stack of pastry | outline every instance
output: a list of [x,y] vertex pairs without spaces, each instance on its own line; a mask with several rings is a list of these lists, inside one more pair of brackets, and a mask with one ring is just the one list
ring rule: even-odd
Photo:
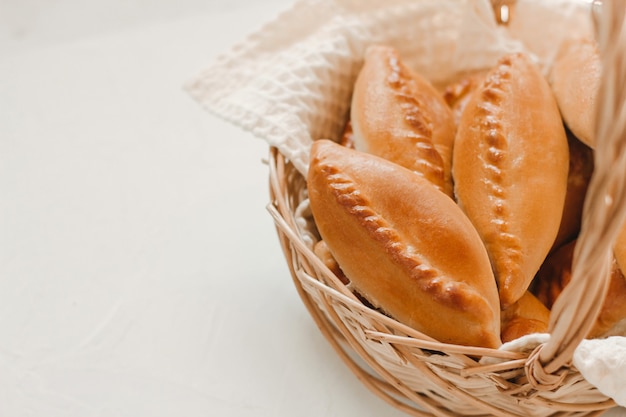
[[[575,127],[563,124],[581,117],[564,115],[572,111],[592,111],[592,102],[586,110],[571,105],[573,98],[564,98],[557,86],[571,81],[562,78],[580,75],[555,68],[551,84],[528,56],[520,53],[503,57],[490,71],[469,76],[440,91],[404,64],[393,47],[375,46],[369,48],[354,87],[349,120],[343,137],[340,141],[318,140],[312,145],[307,185],[312,213],[321,239],[315,251],[350,288],[383,313],[441,342],[494,348],[526,334],[548,331],[549,307],[566,283],[567,261],[553,267],[546,266],[564,258],[560,249],[574,240],[578,232],[585,192],[593,167],[593,150],[576,137]],[[592,336],[601,335],[626,316],[622,303],[607,302],[607,308]],[[622,274],[613,274],[623,280],[611,287],[618,297],[626,297],[626,282]],[[571,59],[572,47],[564,52],[563,60]]]

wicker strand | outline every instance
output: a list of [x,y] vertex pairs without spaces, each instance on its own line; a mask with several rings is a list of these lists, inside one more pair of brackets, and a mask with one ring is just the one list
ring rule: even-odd
[[553,307],[550,326],[551,338],[530,367],[534,376],[541,373],[534,369],[543,366],[546,375],[556,372],[571,361],[575,349],[589,332],[597,317],[608,287],[610,262],[613,244],[626,217],[626,105],[626,30],[623,23],[626,4],[624,0],[603,2],[596,27],[600,54],[603,65],[596,115],[596,127],[595,170],[590,184],[584,209],[583,223],[573,262],[571,281]]
[[[398,400],[397,396],[398,392],[396,387],[386,381],[382,381],[367,372],[353,360],[342,345],[341,341],[346,342],[343,332],[337,332],[337,327],[333,326],[324,315],[320,314],[319,307],[299,283],[301,278],[296,270],[296,265],[301,265],[300,259],[292,259],[288,264],[294,282],[301,299],[321,332],[338,355],[348,367],[362,382],[371,391],[391,405],[415,417],[423,417],[433,415],[416,409]],[[306,248],[294,231],[296,223],[292,216],[284,216],[294,211],[288,206],[288,199],[285,192],[284,185],[289,183],[286,179],[284,156],[278,152],[277,148],[272,148],[270,154],[270,196],[271,202],[267,209],[274,219],[282,248],[287,259],[298,254],[293,245],[300,246],[300,251]],[[353,294],[348,291],[350,298],[355,298]],[[309,256],[309,259],[318,259],[314,256]],[[337,279],[329,270],[328,273]]]
[[440,343],[364,305],[313,253],[306,226],[312,221],[306,211],[306,183],[298,171],[275,148],[271,148],[269,161],[271,201],[268,210],[274,219],[278,235],[298,294],[323,335],[350,370],[369,390],[394,407],[415,417],[470,415],[565,417],[597,416],[615,404],[584,379],[570,363],[574,351],[594,321],[606,289],[605,268],[614,236],[626,214],[619,211],[626,206],[626,155],[625,151],[626,111],[620,104],[625,102],[624,55],[616,45],[626,45],[625,33],[614,29],[622,24],[625,0],[619,0],[609,6],[621,7],[622,13],[609,12],[603,17],[612,16],[612,26],[599,19],[598,38],[605,47],[604,62],[613,62],[605,67],[602,101],[607,103],[599,114],[598,137],[608,142],[598,145],[604,149],[595,161],[603,167],[592,181],[592,190],[585,209],[584,241],[576,255],[573,280],[560,298],[568,301],[556,306],[552,318],[550,341],[531,352],[508,352]]

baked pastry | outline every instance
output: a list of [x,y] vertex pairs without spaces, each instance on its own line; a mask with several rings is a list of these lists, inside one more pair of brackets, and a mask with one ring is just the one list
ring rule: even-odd
[[335,276],[337,276],[344,285],[348,285],[349,281],[332,255],[325,241],[324,240],[320,240],[314,244],[313,250],[315,254]]
[[552,309],[554,303],[561,293],[566,284],[571,280],[571,269],[576,241],[574,240],[560,247],[548,256],[538,272],[532,283],[531,291],[548,309]]
[[549,85],[533,62],[524,54],[518,53],[503,57],[487,75],[483,83],[472,96],[462,115],[454,145],[453,174],[457,201],[477,229],[489,253],[498,284],[502,308],[510,306],[522,297],[553,244],[559,228],[566,194],[569,157],[567,139],[558,108]]
[[[576,241],[572,241],[549,256],[535,278],[533,291],[537,296],[547,307],[551,308],[571,279],[573,257]],[[611,268],[611,274],[608,291],[595,324],[587,337],[592,338],[602,337],[611,334],[617,334],[622,328],[626,319],[626,280],[617,263],[613,261]]]
[[613,262],[608,292],[599,315],[588,337],[593,338],[616,334],[625,335],[623,327],[626,319],[626,279],[616,262]]
[[576,238],[580,230],[585,197],[594,168],[594,159],[593,150],[579,140],[568,130],[566,130],[568,139],[569,153],[569,165],[566,196],[562,216],[561,222],[557,236],[553,244],[553,250]]
[[344,131],[339,142],[341,145],[350,148],[354,149],[353,131],[351,122],[352,121],[348,120],[344,129]]
[[596,42],[590,39],[572,39],[565,42],[560,49],[552,67],[550,75],[551,85],[564,121],[574,134],[578,138],[584,143],[593,148],[595,144],[595,110],[601,74],[601,65]]
[[481,84],[484,79],[485,75],[482,71],[462,78],[459,80],[445,87],[443,94],[443,98],[452,110],[454,123],[458,126],[462,114],[473,93]]
[[395,49],[385,46],[372,46],[367,51],[364,64],[355,83],[351,105],[350,115],[355,149],[376,155],[405,167],[424,177],[445,193],[452,196],[452,184],[450,171],[455,129],[452,113],[439,92],[425,79],[404,65]]
[[376,307],[397,320],[441,342],[494,348],[500,345],[500,310],[496,284],[486,251],[474,227],[453,200],[433,187],[428,181],[405,168],[379,157],[344,147],[328,140],[318,140],[312,145],[307,183],[312,214],[321,237],[356,291]]
[[518,301],[503,311],[501,317],[501,338],[504,343],[514,340],[526,335],[534,333],[547,333],[549,325],[550,313],[547,307],[536,298],[532,293],[527,291]]
[[626,224],[621,227],[620,233],[619,232],[613,247],[614,255],[619,268],[623,271],[626,271]]

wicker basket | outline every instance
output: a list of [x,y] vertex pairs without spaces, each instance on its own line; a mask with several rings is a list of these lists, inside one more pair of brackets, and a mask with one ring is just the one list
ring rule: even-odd
[[352,293],[340,281],[311,250],[316,230],[307,203],[306,180],[277,149],[271,147],[269,160],[271,202],[268,208],[275,221],[279,238],[297,290],[320,330],[353,373],[372,391],[395,407],[415,416],[492,415],[503,416],[577,416],[601,414],[616,404],[590,384],[571,363],[574,351],[594,322],[607,288],[610,247],[624,218],[624,194],[626,173],[623,149],[626,115],[622,106],[625,91],[623,52],[626,47],[621,30],[624,2],[606,2],[603,7],[615,9],[601,14],[596,25],[604,66],[598,113],[596,166],[585,207],[585,216],[574,263],[572,281],[552,311],[549,340],[528,352],[513,352],[440,343],[368,307]]

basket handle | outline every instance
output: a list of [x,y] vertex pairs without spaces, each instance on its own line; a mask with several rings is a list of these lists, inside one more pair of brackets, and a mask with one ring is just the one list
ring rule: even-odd
[[581,231],[574,255],[571,280],[555,303],[551,312],[550,329],[551,338],[542,348],[531,365],[533,375],[539,382],[548,384],[553,381],[560,369],[571,361],[575,350],[591,329],[597,318],[607,291],[610,277],[610,265],[613,255],[613,245],[626,217],[626,30],[624,23],[626,0],[604,0],[603,5],[594,4],[593,9],[596,34],[602,66],[596,113],[594,161],[595,165],[584,206]]

